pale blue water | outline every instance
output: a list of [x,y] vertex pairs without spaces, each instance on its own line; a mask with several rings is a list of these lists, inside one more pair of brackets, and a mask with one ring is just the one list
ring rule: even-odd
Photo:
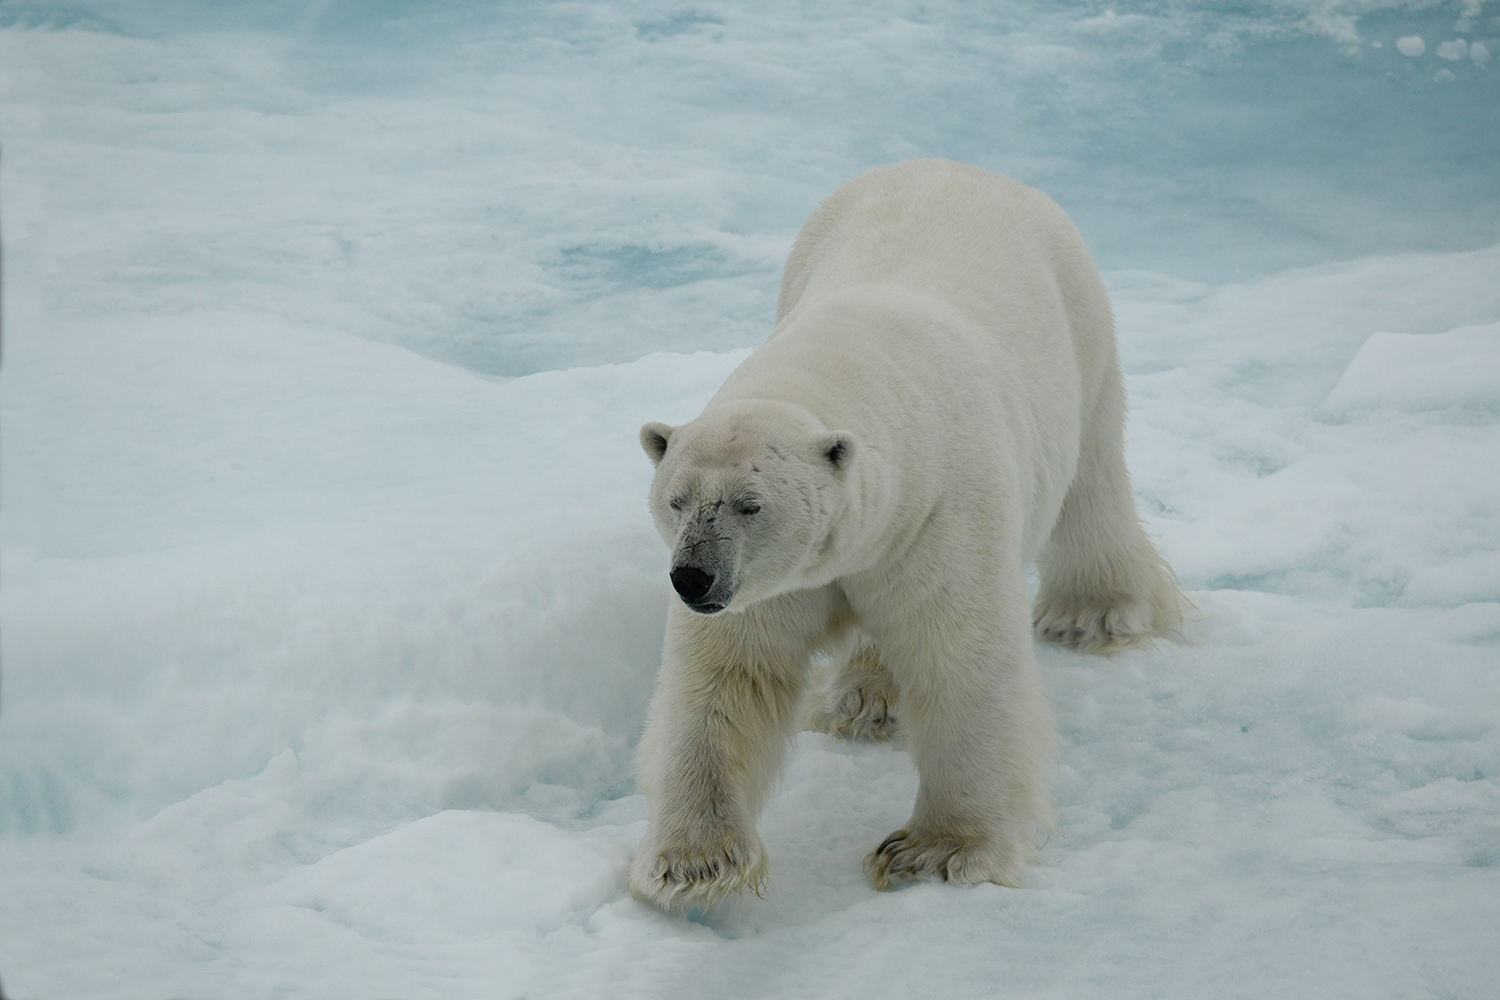
[[[823,4],[529,3],[55,4],[8,0],[0,24],[84,29],[153,40],[123,59],[102,102],[136,103],[134,147],[231,151],[241,165],[255,158],[292,193],[318,184],[299,170],[313,154],[339,184],[279,213],[285,227],[332,229],[343,271],[315,294],[375,315],[348,321],[372,335],[497,375],[636,357],[650,349],[719,349],[756,343],[768,328],[779,264],[792,235],[817,199],[863,168],[914,156],[946,156],[1004,172],[1046,190],[1072,214],[1104,269],[1147,270],[1211,282],[1378,254],[1479,248],[1500,240],[1500,5],[1424,5],[1235,3]],[[221,280],[306,284],[311,253],[283,232],[221,254]],[[1438,44],[1458,39],[1487,46],[1489,59],[1441,59]],[[91,138],[86,127],[55,115],[43,128],[59,142]],[[675,311],[647,319],[639,291],[666,293]],[[1421,58],[1402,56],[1395,40],[1416,33],[1426,40]],[[185,38],[198,58],[173,67]],[[361,212],[375,189],[381,212]],[[389,255],[370,251],[385,236]]]

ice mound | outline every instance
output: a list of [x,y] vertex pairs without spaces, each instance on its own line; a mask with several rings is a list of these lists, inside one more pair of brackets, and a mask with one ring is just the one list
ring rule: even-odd
[[1413,412],[1463,407],[1500,416],[1500,324],[1463,327],[1446,333],[1422,335],[1387,333],[1373,333],[1362,345],[1323,404],[1323,410],[1334,413],[1384,408]]

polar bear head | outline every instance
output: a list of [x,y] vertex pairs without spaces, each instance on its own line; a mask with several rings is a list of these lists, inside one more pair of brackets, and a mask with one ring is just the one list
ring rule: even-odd
[[831,549],[839,520],[850,504],[850,472],[858,450],[853,434],[826,430],[803,409],[767,400],[746,400],[714,405],[694,421],[675,427],[653,421],[641,429],[641,444],[657,468],[650,493],[650,508],[658,530],[672,550],[671,583],[689,609],[704,615],[736,610],[778,594],[827,582],[817,578],[823,558]]

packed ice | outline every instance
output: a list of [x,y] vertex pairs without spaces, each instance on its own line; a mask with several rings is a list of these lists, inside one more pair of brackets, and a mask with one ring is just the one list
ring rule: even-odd
[[[901,3],[247,4],[6,1],[0,8],[0,233],[4,237],[0,441],[0,976],[8,998],[313,997],[1485,997],[1500,979],[1500,318],[1500,5],[1373,0],[965,5]],[[1105,269],[1132,403],[1126,446],[1142,517],[1196,608],[1183,642],[1101,658],[1038,649],[1062,735],[1053,788],[1062,819],[1027,887],[870,889],[860,859],[906,816],[917,781],[903,748],[801,734],[761,827],[773,864],[766,892],[684,920],[632,900],[623,875],[646,823],[632,768],[672,591],[644,501],[651,468],[635,439],[643,421],[687,421],[769,328],[780,262],[817,199],[864,168],[917,155],[959,158],[1042,187],[1072,215]]]

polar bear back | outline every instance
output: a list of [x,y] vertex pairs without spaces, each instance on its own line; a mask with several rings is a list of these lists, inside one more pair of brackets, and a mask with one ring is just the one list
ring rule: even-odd
[[1107,295],[1084,241],[1066,215],[1046,194],[1002,176],[951,161],[931,159],[904,162],[867,171],[826,198],[803,225],[784,269],[776,316],[777,332],[812,304],[842,290],[865,284],[895,285],[930,295],[964,311],[985,328],[1015,335],[1052,330],[1044,315],[1025,325],[1013,321],[1051,308],[1062,313],[1072,340],[1085,397],[1092,395],[1113,353],[1113,323]]

